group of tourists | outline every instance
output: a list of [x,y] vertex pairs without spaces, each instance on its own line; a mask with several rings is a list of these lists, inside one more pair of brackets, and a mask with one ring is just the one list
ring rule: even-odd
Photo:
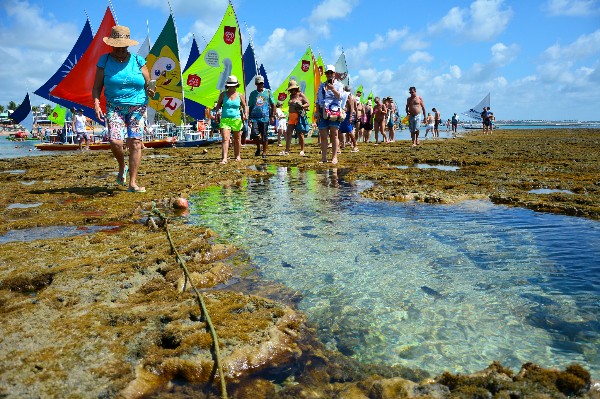
[[[129,28],[122,26],[114,26],[109,37],[104,37],[104,42],[112,47],[112,51],[99,57],[92,94],[96,116],[102,122],[106,117],[111,150],[119,166],[117,183],[128,187],[128,191],[138,193],[145,192],[145,188],[137,185],[137,175],[141,158],[144,118],[149,98],[154,95],[155,87],[151,83],[145,59],[128,51],[128,46],[137,44],[130,36]],[[310,104],[295,80],[290,80],[287,88],[289,113],[286,120],[282,102],[275,102],[272,92],[264,87],[264,78],[260,76],[255,77],[256,90],[251,92],[247,103],[244,96],[237,90],[240,84],[236,76],[230,75],[225,84],[225,89],[209,113],[212,128],[219,128],[222,139],[222,151],[221,164],[227,164],[230,143],[233,147],[235,161],[241,161],[242,140],[245,136],[244,130],[250,130],[250,138],[256,142],[255,156],[267,157],[269,127],[274,125],[277,132],[277,142],[281,146],[281,136],[285,136],[285,148],[279,155],[290,155],[292,136],[296,133],[300,147],[300,155],[305,156],[305,136],[311,129],[307,114]],[[328,65],[325,69],[326,81],[319,85],[314,115],[320,148],[321,162],[337,164],[341,149],[350,146],[352,152],[358,152],[358,142],[369,142],[372,130],[375,132],[375,144],[384,143],[394,142],[395,127],[399,117],[399,110],[392,97],[370,99],[363,105],[360,91],[353,95],[349,86],[336,79],[334,65]],[[432,130],[432,137],[438,137],[441,115],[434,107],[427,116],[424,101],[417,93],[415,87],[410,87],[405,109],[413,146],[419,146],[420,123],[428,124],[425,136]],[[73,130],[78,133],[81,129],[80,114],[74,118]],[[100,95],[104,91],[107,102],[105,115],[100,106]],[[124,140],[129,151],[129,164],[125,163]],[[453,132],[455,133],[458,117],[452,119]],[[487,120],[493,120],[493,113],[487,112]]]

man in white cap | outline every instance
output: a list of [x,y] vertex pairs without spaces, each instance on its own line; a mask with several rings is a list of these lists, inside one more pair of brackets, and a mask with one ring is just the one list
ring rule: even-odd
[[266,159],[267,155],[268,139],[268,133],[269,125],[273,123],[275,114],[274,105],[274,99],[270,90],[265,90],[264,85],[264,76],[256,76],[255,83],[257,89],[251,92],[248,100],[249,114],[249,118],[251,125],[251,134],[250,138],[256,140],[257,148],[255,156],[261,155],[261,142],[262,144],[262,158]]
[[339,144],[338,139],[338,132],[340,123],[345,119],[345,111],[342,107],[342,102],[343,84],[335,79],[335,67],[332,65],[327,65],[325,73],[328,80],[320,84],[317,96],[317,123],[319,131],[322,163],[327,163],[328,135],[332,145],[332,164],[338,164],[337,153]]

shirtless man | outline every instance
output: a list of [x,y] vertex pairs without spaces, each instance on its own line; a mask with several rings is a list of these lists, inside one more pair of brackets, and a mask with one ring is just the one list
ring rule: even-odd
[[373,112],[374,114],[374,120],[375,142],[377,146],[379,139],[379,133],[380,131],[383,137],[383,142],[387,144],[388,143],[388,139],[385,132],[385,125],[387,112],[387,108],[384,102],[381,101],[379,97],[375,97],[375,104]]
[[431,131],[432,133],[432,137],[435,138],[434,127],[434,116],[430,113],[428,113],[426,120],[426,133],[424,137],[425,138],[427,138],[428,133]]
[[420,117],[421,111],[423,114],[423,122],[425,122],[425,110],[426,110],[423,99],[417,95],[415,86],[409,88],[410,97],[407,98],[406,108],[405,110],[409,118],[409,130],[411,134],[412,146],[414,147],[419,144],[418,135],[419,137],[419,127]]
[[356,140],[359,141],[363,136],[363,129],[362,125],[366,120],[364,116],[365,114],[365,108],[360,99],[362,93],[359,91],[357,91],[356,96],[356,112],[355,129]]
[[440,125],[442,121],[440,112],[435,108],[431,109],[434,113],[434,124],[433,137],[438,137],[439,139],[439,125]]

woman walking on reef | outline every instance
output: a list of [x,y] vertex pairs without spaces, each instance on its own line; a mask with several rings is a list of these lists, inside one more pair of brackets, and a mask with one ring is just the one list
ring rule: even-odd
[[221,134],[222,138],[222,159],[220,164],[226,164],[228,160],[228,152],[231,132],[233,132],[233,138],[234,154],[236,161],[241,161],[241,137],[240,132],[243,126],[243,121],[246,120],[248,113],[247,106],[244,97],[237,90],[239,83],[236,75],[231,75],[227,78],[226,85],[226,91],[221,93],[215,107],[217,113],[222,108],[220,123]]
[[[123,139],[126,138],[126,143],[129,150],[129,191],[139,193],[146,192],[145,188],[137,185],[137,176],[142,154],[142,141],[145,123],[143,123],[149,97],[154,96],[155,88],[150,85],[150,76],[144,58],[128,52],[128,46],[138,45],[138,41],[130,40],[130,28],[123,26],[114,26],[111,31],[111,36],[103,38],[104,42],[113,48],[111,53],[99,56],[92,93],[96,117],[103,122],[106,116],[108,126],[110,147],[113,154],[119,165],[119,171],[117,177],[117,184],[126,186],[127,174],[127,166],[125,162],[123,146]],[[100,105],[100,96],[103,89],[107,102],[105,115]]]

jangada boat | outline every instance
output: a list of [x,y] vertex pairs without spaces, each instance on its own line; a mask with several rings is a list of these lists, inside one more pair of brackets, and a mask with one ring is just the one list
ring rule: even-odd
[[[34,145],[36,149],[44,151],[68,151],[79,150],[79,144],[51,143],[42,143]],[[176,139],[175,137],[167,137],[167,138],[158,140],[146,141],[143,142],[145,148],[156,148],[173,147]],[[93,143],[89,145],[90,150],[109,150],[111,145],[107,142],[103,142],[101,143]]]

